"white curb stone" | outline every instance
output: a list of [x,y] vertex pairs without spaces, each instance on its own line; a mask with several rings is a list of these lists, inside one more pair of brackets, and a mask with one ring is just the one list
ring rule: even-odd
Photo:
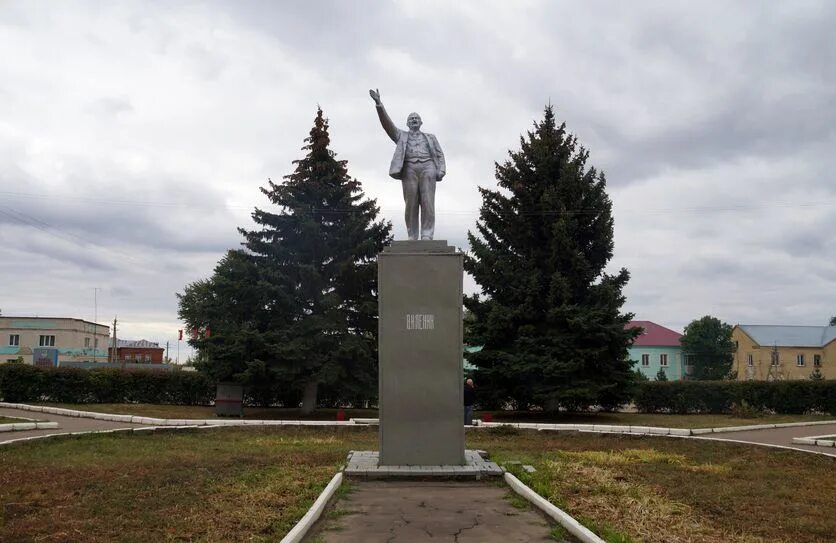
[[514,491],[529,501],[540,509],[547,515],[556,521],[580,541],[583,543],[606,543],[606,542],[565,512],[553,505],[531,489],[510,473],[506,472],[504,475],[505,480]]
[[300,543],[310,529],[319,518],[324,510],[327,504],[341,484],[343,479],[343,473],[338,471],[308,511],[281,541],[281,543]]
[[27,422],[25,423],[18,423],[0,424],[0,432],[21,431],[25,431],[43,429],[54,429],[59,427],[58,423],[54,422]]

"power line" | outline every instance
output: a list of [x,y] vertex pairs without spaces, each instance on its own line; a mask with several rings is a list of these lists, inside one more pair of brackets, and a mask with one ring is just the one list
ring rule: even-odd
[[[805,208],[831,206],[836,205],[836,200],[827,202],[801,202],[797,203],[781,202],[774,202],[709,206],[681,207],[649,209],[645,207],[639,208],[624,208],[623,212],[660,213],[699,213],[737,211],[780,208]],[[184,202],[170,202],[106,199],[61,195],[60,202],[73,201],[95,203],[120,206],[176,208],[187,208],[206,209],[206,207],[196,203]],[[600,212],[600,208],[578,208],[576,209],[531,211],[519,213],[523,215],[594,214]],[[39,194],[9,191],[0,191],[0,195],[26,199],[55,200],[59,197]],[[355,213],[356,209],[344,208],[310,208],[304,213]],[[479,214],[479,210],[450,210],[446,211],[436,209],[436,215],[458,215],[473,216]],[[226,204],[223,209],[252,209],[258,206]],[[401,213],[401,209],[380,208],[387,213]]]
[[0,214],[4,215],[24,225],[32,227],[52,236],[77,245],[91,245],[107,252],[118,255],[133,261],[138,262],[133,256],[113,249],[68,232],[62,232],[55,227],[37,218],[22,212],[6,208],[0,207]]

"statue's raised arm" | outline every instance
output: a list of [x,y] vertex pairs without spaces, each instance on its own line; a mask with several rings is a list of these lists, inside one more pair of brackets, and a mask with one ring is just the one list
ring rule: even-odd
[[386,111],[380,99],[380,94],[378,89],[370,89],[369,94],[374,101],[378,116],[382,126],[393,142],[397,143],[400,136],[400,131],[393,122]]

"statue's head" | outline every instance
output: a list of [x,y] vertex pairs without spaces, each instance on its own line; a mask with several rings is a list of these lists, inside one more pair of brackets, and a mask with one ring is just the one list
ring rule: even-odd
[[407,121],[407,125],[410,130],[416,131],[420,129],[422,122],[420,115],[414,112],[408,115]]

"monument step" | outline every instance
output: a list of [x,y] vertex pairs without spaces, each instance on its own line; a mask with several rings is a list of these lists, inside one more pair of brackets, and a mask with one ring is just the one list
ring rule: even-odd
[[480,453],[484,451],[465,450],[465,465],[379,465],[379,451],[351,451],[348,456],[348,461],[344,473],[347,477],[368,479],[391,478],[474,479],[478,480],[487,477],[501,477],[504,472],[497,464],[485,459]]

